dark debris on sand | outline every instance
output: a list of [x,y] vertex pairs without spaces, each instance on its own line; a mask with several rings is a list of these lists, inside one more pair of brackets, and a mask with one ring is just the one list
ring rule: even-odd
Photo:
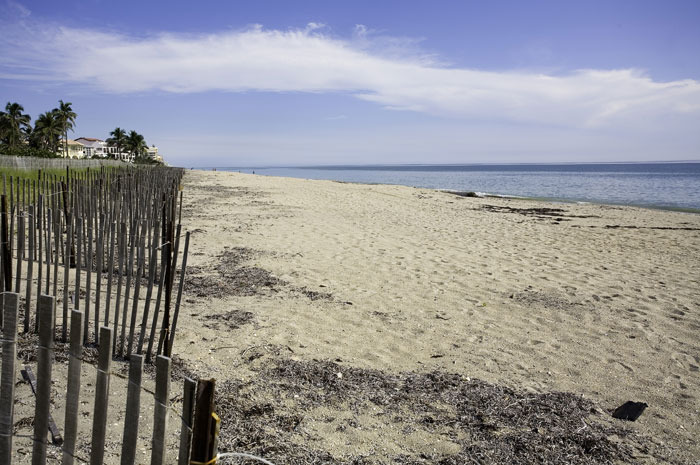
[[333,301],[334,299],[331,293],[316,291],[311,290],[306,287],[302,287],[295,289],[299,292],[305,296],[312,301],[324,300],[329,301]]
[[[446,372],[388,374],[381,371],[346,367],[329,361],[299,361],[278,359],[260,369],[257,378],[245,383],[229,381],[217,386],[217,411],[222,420],[220,451],[248,451],[277,463],[294,464],[361,464],[380,463],[421,464],[514,464],[549,463],[586,464],[633,463],[637,453],[651,453],[638,443],[634,434],[605,420],[592,402],[574,394],[557,392],[539,394],[527,393]],[[305,427],[306,414],[321,405],[331,411],[350,413],[356,418],[363,413],[379,411],[379,417],[408,433],[420,429],[430,434],[437,434],[459,446],[458,454],[444,455],[406,450],[396,457],[371,454],[351,456],[334,456],[331,451],[314,448],[314,438]],[[358,421],[350,420],[342,429],[360,427]]]
[[262,289],[276,291],[279,286],[285,286],[285,282],[277,278],[267,271],[258,267],[244,266],[243,264],[260,253],[251,249],[239,247],[226,250],[218,256],[218,261],[214,267],[215,274],[203,274],[204,268],[200,267],[194,270],[188,270],[189,274],[185,282],[185,288],[186,294],[199,297],[220,298],[231,296],[252,296],[260,293]]
[[285,288],[302,295],[313,301],[325,300],[334,301],[333,295],[329,293],[311,290],[306,287],[290,287],[287,282],[274,276],[268,271],[259,267],[246,265],[250,261],[262,253],[249,248],[236,247],[227,249],[217,256],[218,261],[211,267],[197,266],[188,268],[188,275],[185,281],[185,293],[190,296],[213,298],[222,298],[230,296],[251,296],[263,294],[276,293]]
[[[206,376],[211,373],[205,368],[200,370],[195,368],[177,355],[173,354],[171,358],[171,382],[182,382],[186,377],[196,381],[198,378],[208,378],[211,376]],[[154,362],[150,364],[144,364],[144,373],[149,375],[154,380],[156,376],[156,367]],[[173,384],[171,395],[177,396],[182,394],[181,385],[176,388]],[[124,365],[128,370],[128,363]],[[128,371],[126,373],[128,376]]]
[[521,291],[510,293],[508,297],[514,300],[525,306],[541,306],[546,308],[550,308],[566,310],[570,310],[579,304],[571,300],[568,296],[563,293],[559,293],[552,291],[548,291],[536,290],[529,287]]
[[546,207],[532,208],[518,208],[506,206],[501,206],[486,204],[481,206],[481,209],[491,212],[500,213],[514,213],[526,216],[541,218],[549,218],[553,217],[560,218],[599,218],[598,216],[592,215],[574,215],[568,214],[568,210],[560,208],[550,208]]
[[[38,354],[39,340],[38,334],[34,333],[22,333],[18,335],[17,344],[17,359],[23,364],[36,363]],[[61,342],[61,329],[57,327],[55,330],[54,347],[54,361],[58,363],[68,363],[69,359],[70,342]],[[94,343],[83,346],[82,356],[85,363],[92,364],[96,364],[98,357],[98,347]],[[94,335],[91,331],[88,339],[94,342]]]
[[233,309],[229,311],[221,314],[208,314],[201,317],[204,326],[211,329],[218,330],[222,329],[222,327],[228,330],[237,329],[244,325],[254,322],[254,317],[252,312],[237,309]]

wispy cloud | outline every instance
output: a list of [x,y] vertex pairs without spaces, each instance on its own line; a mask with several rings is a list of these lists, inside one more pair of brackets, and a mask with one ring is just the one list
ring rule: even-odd
[[659,83],[640,70],[576,70],[565,74],[551,75],[520,71],[502,72],[448,66],[433,56],[421,52],[413,40],[377,37],[363,26],[358,26],[351,38],[338,38],[321,24],[311,23],[304,29],[272,30],[257,26],[239,30],[197,35],[163,33],[146,37],[22,21],[5,27],[0,40],[0,79],[48,80],[92,86],[99,91],[111,93],[132,93],[156,91],[176,93],[192,93],[212,91],[235,92],[343,92],[394,110],[413,111],[454,118],[498,120],[575,127],[597,126],[614,122],[625,124],[659,120],[670,114],[696,120],[700,110],[700,82],[691,79]]
[[11,0],[6,0],[4,8],[0,6],[0,10],[4,9],[9,17],[13,17],[26,18],[31,15],[31,11],[27,8],[19,3]]

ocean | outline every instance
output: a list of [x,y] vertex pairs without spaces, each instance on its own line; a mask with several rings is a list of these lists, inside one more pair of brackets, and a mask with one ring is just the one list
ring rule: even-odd
[[471,191],[486,195],[523,197],[568,202],[584,202],[626,205],[689,211],[700,213],[700,162],[678,163],[531,164],[416,165],[366,165],[240,168],[236,167],[216,168],[220,170],[237,171],[262,175],[365,183],[393,184],[458,191]]

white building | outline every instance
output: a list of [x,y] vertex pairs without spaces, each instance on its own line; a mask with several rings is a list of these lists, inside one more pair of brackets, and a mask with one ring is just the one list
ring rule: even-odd
[[108,146],[106,142],[100,139],[84,137],[76,138],[76,140],[84,145],[85,157],[90,159],[94,156],[111,158],[129,162],[133,162],[133,156],[126,152],[117,152],[117,148]]
[[[68,140],[68,156],[71,158],[91,158],[95,156],[103,158],[110,158],[133,163],[135,157],[130,153],[123,151],[118,153],[116,147],[110,146],[103,140],[95,138],[84,137],[80,137],[75,140]],[[146,148],[146,157],[164,164],[163,158],[158,152],[158,148],[154,145]],[[124,150],[123,146],[121,149]]]
[[86,158],[91,158],[96,155],[102,157],[107,155],[107,147],[106,143],[102,140],[96,138],[80,137],[75,140],[80,143],[84,146],[84,152]]
[[164,162],[163,157],[158,154],[158,148],[154,145],[150,146],[152,147],[147,147],[146,154],[147,157],[151,159],[159,162],[162,163]]
[[[75,140],[67,139],[67,146],[68,150],[67,157],[70,158],[85,158],[85,146],[81,143]],[[65,147],[63,138],[62,140],[60,140],[59,152],[58,152],[61,156],[65,156],[64,147]]]

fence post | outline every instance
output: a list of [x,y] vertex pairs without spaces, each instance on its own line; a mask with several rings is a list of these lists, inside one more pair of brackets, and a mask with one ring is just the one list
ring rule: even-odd
[[8,230],[8,213],[6,196],[2,195],[1,204],[2,211],[1,226],[2,254],[3,277],[4,281],[4,288],[8,293],[11,289],[12,275],[12,258],[10,241],[12,240],[11,235],[11,230]]
[[148,346],[146,352],[146,363],[150,363],[152,351],[153,346],[157,327],[161,297],[163,289],[164,274],[166,269],[166,263],[164,260],[161,264],[161,270],[160,279],[155,307],[153,317]]
[[[3,292],[8,292],[11,291],[12,274],[11,249],[9,241],[11,240],[10,231],[8,231],[8,213],[6,196],[4,193],[0,198],[0,242],[0,252],[2,256],[2,288]],[[3,326],[4,310],[4,293],[0,297],[0,303],[2,303],[0,313],[0,326]]]
[[34,225],[36,220],[34,214],[34,208],[31,204],[28,208],[28,214],[29,234],[27,238],[28,245],[27,262],[27,267],[25,292],[25,332],[29,332],[30,328],[26,326],[30,321],[30,315],[32,307],[31,304],[32,286],[33,274],[33,264],[35,249]]
[[0,380],[0,463],[10,464],[12,457],[12,445],[14,397],[16,376],[16,348],[18,315],[19,311],[19,301],[17,293],[5,292],[4,297],[4,306],[3,311],[4,315],[2,339],[2,364]]
[[69,274],[71,251],[72,223],[70,214],[66,214],[66,232],[67,230],[65,245],[64,268],[64,279],[63,312],[62,335],[62,340],[64,343],[67,339],[67,329],[69,289]]
[[[84,324],[85,328],[83,337],[84,339],[84,343],[87,343],[89,335],[89,320],[91,304],[92,267],[92,246],[93,230],[89,218],[86,226],[87,232],[87,260],[86,283],[85,315],[85,320]],[[96,315],[96,320],[97,325],[94,329],[95,335],[95,342],[99,345],[99,315]]]
[[124,429],[121,455],[121,465],[133,465],[135,460],[136,446],[138,434],[140,406],[140,399],[143,365],[143,357],[140,355],[132,355],[130,359],[129,378],[127,397],[126,411],[124,423]]
[[[18,293],[20,292],[22,269],[23,254],[24,240],[24,216],[22,213],[18,213],[17,218],[18,223],[17,226],[17,264],[15,282],[15,292]],[[29,331],[26,328],[28,325],[27,321],[27,317],[25,314],[25,332]]]
[[135,329],[137,319],[138,307],[140,292],[141,276],[143,272],[145,264],[145,243],[147,222],[143,219],[142,224],[140,238],[138,241],[137,264],[137,270],[132,301],[133,301],[129,333],[127,351],[126,353],[127,357],[132,353]]
[[[76,310],[80,310],[80,292],[81,278],[82,256],[82,242],[83,218],[79,216],[76,216],[76,231],[75,235],[76,249],[75,285],[75,288],[73,300],[73,306]],[[86,328],[83,335],[87,335],[87,329]],[[88,316],[88,313],[86,309],[86,320]]]
[[175,333],[177,326],[178,317],[185,279],[189,244],[190,233],[189,230],[186,234],[180,278],[179,286],[170,334],[168,354],[172,354],[172,349],[175,337]]
[[[95,328],[99,328],[99,324],[101,301],[101,289],[102,279],[103,257],[104,227],[104,221],[105,215],[101,213],[100,217],[99,228],[97,234],[96,259],[96,285],[95,306],[94,310],[95,314]],[[96,331],[96,343],[99,343],[99,335]]]
[[119,355],[123,357],[126,344],[126,330],[128,311],[129,296],[133,271],[135,253],[138,247],[138,235],[139,233],[138,222],[134,222],[133,226],[130,229],[128,262],[126,270],[126,283],[124,293],[123,311],[121,325],[121,332],[119,350]]
[[154,418],[151,465],[165,465],[165,437],[167,426],[168,401],[170,386],[171,362],[170,357],[158,356],[156,360],[156,389],[154,411]]
[[77,310],[72,310],[71,317],[70,345],[66,404],[63,455],[63,465],[72,465],[74,462],[74,457],[77,434],[79,400],[80,388],[80,380],[82,357],[83,326],[84,312]]
[[120,311],[120,299],[122,288],[122,283],[125,270],[125,265],[126,259],[125,255],[127,238],[127,230],[126,225],[123,221],[120,226],[120,233],[118,237],[119,244],[118,249],[118,254],[119,272],[116,297],[114,319],[114,335],[113,348],[116,352],[118,330]]
[[[49,423],[51,388],[52,361],[54,342],[54,323],[55,301],[53,296],[39,295],[39,312],[37,316],[39,323],[39,344],[37,352],[37,383],[34,426],[34,440],[32,456],[32,465],[41,465],[46,463],[47,432]],[[27,257],[32,260],[31,254]]]
[[105,308],[104,325],[109,327],[110,308],[112,288],[112,281],[114,269],[114,244],[116,223],[110,221],[109,228],[109,262],[107,289],[105,301]]
[[148,284],[143,312],[143,316],[137,351],[139,354],[143,353],[143,346],[147,329],[148,318],[152,295],[153,291],[153,287],[157,265],[157,255],[159,247],[160,230],[158,226],[158,221],[156,224],[153,240],[152,249],[149,260],[149,273]]
[[186,377],[184,381],[183,406],[182,421],[178,461],[178,465],[189,465],[189,459],[192,441],[193,415],[193,409],[195,400],[196,388],[196,381]]
[[100,327],[100,334],[99,357],[98,362],[93,421],[91,450],[90,461],[90,465],[102,465],[104,456],[104,449],[107,417],[110,373],[112,354],[112,329],[107,327]]
[[[37,235],[37,240],[35,248],[38,248],[37,255],[37,296],[41,295],[41,291],[43,279],[43,259],[42,255],[43,249],[42,245],[43,243],[43,233],[42,229],[43,215],[43,195],[39,193],[37,207],[35,224]],[[39,299],[37,298],[36,310],[38,315],[39,307]],[[38,320],[35,325],[35,332],[38,332]],[[40,172],[38,176],[41,176]]]
[[54,236],[54,250],[55,254],[53,262],[54,267],[53,270],[53,295],[58,295],[58,282],[59,276],[58,274],[59,260],[63,250],[61,238],[62,236],[60,211],[58,207],[58,200],[54,197],[53,201],[56,205],[52,212],[53,216],[52,220],[53,224],[52,228]]
[[[43,200],[43,195],[39,193],[36,215],[37,240],[36,247],[38,247],[37,258],[38,256],[37,265],[37,296],[41,295],[43,280],[43,235],[43,217],[44,213]],[[39,299],[37,299],[36,310],[38,315],[39,307]],[[35,325],[35,331],[38,332],[38,320]],[[47,296],[48,292],[46,292]],[[55,318],[55,311],[54,316]]]
[[206,463],[213,459],[214,450],[214,444],[213,440],[214,432],[214,423],[212,417],[214,410],[215,379],[205,380],[200,379],[197,384],[193,434],[192,439],[192,447],[190,461],[194,461]]

